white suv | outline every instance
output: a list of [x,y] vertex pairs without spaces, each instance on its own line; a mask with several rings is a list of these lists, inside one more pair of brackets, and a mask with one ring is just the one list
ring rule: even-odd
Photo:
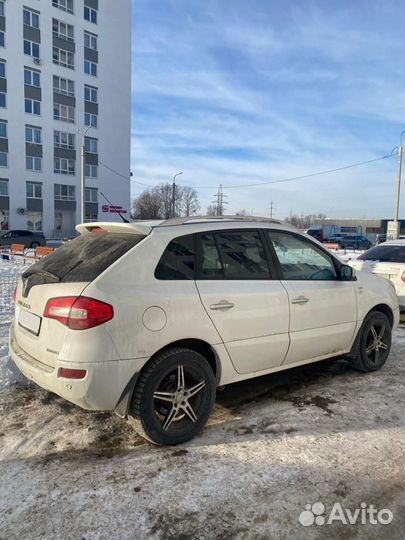
[[214,403],[216,387],[331,357],[349,355],[355,368],[365,371],[379,370],[389,355],[392,330],[399,321],[398,299],[390,282],[370,273],[356,272],[340,261],[315,240],[298,232],[294,227],[270,220],[188,218],[153,222],[81,224],[76,229],[82,234],[26,270],[17,284],[15,318],[10,333],[11,356],[23,373],[42,387],[86,409],[115,411],[122,417],[128,416],[142,436],[157,444],[176,444],[190,439],[204,427]]

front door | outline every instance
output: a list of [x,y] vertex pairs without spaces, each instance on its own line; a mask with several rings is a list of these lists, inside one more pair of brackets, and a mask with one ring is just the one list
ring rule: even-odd
[[356,328],[357,310],[355,282],[339,280],[337,270],[331,255],[311,241],[299,235],[282,231],[269,231],[268,234],[279,263],[282,281],[289,298],[290,310],[290,347],[284,363],[293,363],[327,355],[337,354],[347,350],[350,345]]
[[289,324],[289,309],[287,292],[279,280],[273,278],[262,240],[262,234],[256,230],[229,230],[200,234],[198,238],[200,258],[197,273],[197,286],[204,308],[222,338],[236,370],[240,373],[250,373],[268,369],[282,364],[286,356],[289,344],[288,328]]

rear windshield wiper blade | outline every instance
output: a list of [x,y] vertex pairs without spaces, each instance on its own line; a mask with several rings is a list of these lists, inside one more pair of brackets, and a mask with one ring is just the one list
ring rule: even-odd
[[55,282],[59,282],[61,277],[49,271],[41,269],[33,269],[31,270],[27,270],[27,271],[23,273],[22,277],[26,278],[32,275],[36,274],[53,279]]

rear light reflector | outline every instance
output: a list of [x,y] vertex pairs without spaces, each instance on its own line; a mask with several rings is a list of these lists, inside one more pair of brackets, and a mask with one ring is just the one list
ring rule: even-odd
[[112,306],[104,302],[87,297],[68,296],[64,297],[51,298],[47,303],[44,312],[44,317],[56,320],[71,329],[78,330],[89,329],[104,323],[112,319],[114,315]]
[[401,280],[405,285],[405,271],[404,271],[401,276]]
[[60,368],[58,376],[61,377],[71,379],[84,379],[87,373],[87,370],[77,369],[64,368]]

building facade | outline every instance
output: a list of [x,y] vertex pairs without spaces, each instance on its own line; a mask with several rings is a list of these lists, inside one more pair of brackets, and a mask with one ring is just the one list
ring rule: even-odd
[[85,146],[86,166],[85,214],[87,220],[115,221],[119,218],[116,212],[102,195],[129,214],[130,190],[131,65],[131,0],[0,0],[0,229],[26,229],[44,232],[47,237],[56,238],[72,234],[76,223],[80,222],[80,173],[81,169],[80,150],[83,141]]

